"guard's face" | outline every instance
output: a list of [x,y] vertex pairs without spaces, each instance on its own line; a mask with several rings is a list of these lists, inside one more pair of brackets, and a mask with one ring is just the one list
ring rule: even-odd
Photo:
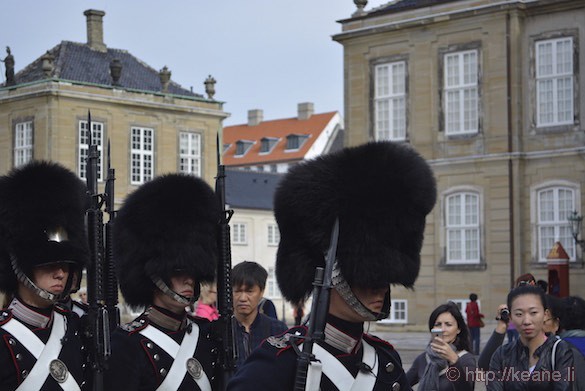
[[251,286],[241,285],[243,286],[233,287],[233,297],[234,311],[237,316],[241,316],[245,317],[257,312],[257,308],[259,303],[263,296],[263,290],[260,289],[258,285]]
[[[381,312],[384,304],[384,299],[388,293],[389,286],[378,288],[367,288],[355,287],[351,289],[357,299],[369,310],[376,313]],[[347,304],[343,298],[339,295],[335,289],[331,289],[330,313],[342,319],[352,322],[363,322],[365,319],[361,316],[351,307]]]
[[64,292],[69,274],[69,263],[52,263],[35,267],[32,272],[32,280],[38,287],[47,291],[53,294],[60,294]]
[[[195,289],[195,279],[187,274],[177,273],[170,277],[169,288],[178,294],[190,298],[194,295]],[[178,314],[185,312],[185,304],[181,303],[166,295],[158,289],[155,290],[153,303],[158,306]]]

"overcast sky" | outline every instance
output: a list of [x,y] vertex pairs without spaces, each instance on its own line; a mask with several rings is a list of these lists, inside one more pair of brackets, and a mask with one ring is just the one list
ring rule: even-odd
[[[10,46],[15,59],[17,72],[62,41],[87,42],[84,11],[91,8],[105,11],[104,24],[104,41],[108,47],[127,50],[135,56],[157,70],[166,65],[172,72],[172,79],[187,89],[193,86],[194,92],[204,94],[203,82],[210,73],[217,81],[215,98],[225,102],[224,109],[232,115],[224,121],[224,126],[246,123],[248,109],[264,109],[264,120],[296,117],[298,102],[314,102],[316,112],[339,111],[343,114],[342,46],[330,38],[341,30],[341,25],[335,21],[350,17],[356,8],[352,0],[157,0],[11,0],[2,2],[0,9],[0,58],[6,57],[5,46]],[[382,0],[370,0],[366,10],[389,2]],[[4,64],[0,63],[0,80],[4,83]]]

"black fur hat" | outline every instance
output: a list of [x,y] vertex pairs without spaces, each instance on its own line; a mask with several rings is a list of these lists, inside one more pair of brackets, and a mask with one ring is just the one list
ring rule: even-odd
[[[77,271],[81,271],[87,260],[88,248],[84,218],[88,203],[86,187],[76,174],[59,164],[41,161],[35,161],[15,169],[0,179],[0,290],[9,294],[15,292],[17,287],[17,280],[11,265],[10,253],[15,257],[19,268],[30,278],[32,270],[35,266],[55,262],[68,261],[76,265]],[[57,232],[61,234],[61,241],[56,241],[53,234]]]
[[114,226],[114,253],[121,291],[127,303],[134,307],[151,305],[156,287],[152,281],[151,276],[159,277],[168,284],[173,271],[181,270],[192,275],[200,283],[214,280],[217,262],[217,226],[220,215],[219,202],[210,186],[201,179],[189,175],[177,174],[169,174],[157,178],[143,185],[129,196],[118,213]]
[[302,163],[292,168],[281,182],[275,194],[275,215],[281,235],[276,264],[277,281],[285,298],[292,302],[300,302],[311,294],[315,267],[324,265],[324,254],[328,248],[334,221],[338,216],[340,227],[337,258],[342,275],[351,286],[378,287],[389,284],[401,284],[410,288],[419,274],[420,256],[426,215],[433,209],[436,198],[436,185],[432,170],[423,158],[408,145],[389,142],[373,142],[356,147],[349,148]]

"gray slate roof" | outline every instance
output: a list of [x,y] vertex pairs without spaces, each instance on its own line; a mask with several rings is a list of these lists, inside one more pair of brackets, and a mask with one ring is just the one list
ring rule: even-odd
[[[48,52],[54,56],[54,70],[51,77],[57,79],[111,86],[112,82],[110,74],[110,62],[116,58],[122,63],[122,70],[118,88],[139,90],[151,92],[163,93],[158,71],[141,61],[125,50],[108,48],[106,52],[96,51],[85,44],[68,41],[63,41]],[[42,70],[42,61],[40,57],[15,75],[16,85],[46,79]],[[202,97],[202,95],[194,93],[171,81],[168,88],[168,93],[181,96],[196,97]]]
[[279,183],[283,176],[283,174],[238,170],[226,170],[225,189],[226,187],[226,201],[230,208],[238,208],[268,210],[273,210],[273,200],[275,191]]

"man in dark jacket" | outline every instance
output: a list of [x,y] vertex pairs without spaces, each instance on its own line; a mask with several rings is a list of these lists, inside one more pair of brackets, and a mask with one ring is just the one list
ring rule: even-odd
[[[280,183],[275,195],[275,215],[281,234],[276,264],[276,276],[283,296],[295,305],[302,303],[311,295],[316,268],[324,266],[326,253],[331,244],[335,225],[339,221],[339,231],[333,268],[330,302],[309,315],[312,323],[317,316],[325,318],[324,337],[313,345],[313,353],[322,365],[312,361],[306,382],[302,381],[304,389],[337,390],[410,390],[398,353],[386,342],[364,333],[364,322],[387,318],[390,308],[390,283],[412,286],[418,274],[425,219],[434,206],[436,194],[435,183],[430,167],[416,152],[406,145],[380,141],[345,150],[302,163],[292,168]],[[228,390],[293,390],[300,346],[307,335],[307,328],[300,326],[291,329],[281,336],[269,338],[253,352],[228,385]]]
[[285,323],[258,312],[258,305],[264,294],[267,276],[267,272],[262,266],[255,262],[245,261],[236,265],[232,271],[233,302],[234,308],[234,315],[237,321],[237,331],[235,335],[237,350],[237,366],[242,365],[252,351],[267,337],[281,334],[288,329]]

